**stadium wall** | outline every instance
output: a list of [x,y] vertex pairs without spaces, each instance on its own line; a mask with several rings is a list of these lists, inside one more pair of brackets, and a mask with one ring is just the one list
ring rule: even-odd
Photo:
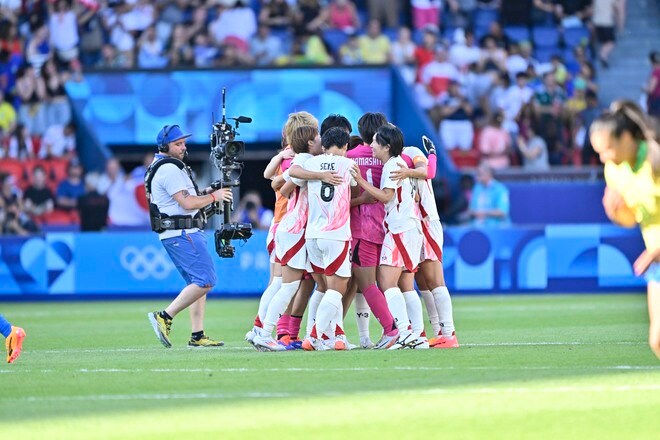
[[[641,291],[645,285],[642,279],[633,276],[632,263],[644,247],[639,232],[607,225],[556,225],[543,227],[524,227],[493,229],[449,228],[445,230],[444,261],[447,284],[453,293],[505,294],[510,293],[591,293],[607,291]],[[24,237],[0,237],[0,301],[12,300],[140,298],[172,295],[183,287],[184,283],[154,233],[146,232],[76,233],[70,232]],[[219,281],[212,293],[223,296],[255,297],[262,292],[267,283],[269,262],[265,247],[266,232],[258,232],[248,242],[237,246],[237,256],[232,259],[214,258]],[[212,239],[208,237],[209,250],[215,255]]]

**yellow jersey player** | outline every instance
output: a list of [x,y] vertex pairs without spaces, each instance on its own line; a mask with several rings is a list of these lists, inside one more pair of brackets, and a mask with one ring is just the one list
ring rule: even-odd
[[640,225],[646,249],[634,263],[633,268],[637,275],[644,274],[647,282],[649,317],[650,315],[649,344],[654,353],[660,358],[660,146],[655,140],[642,111],[636,104],[626,101],[619,101],[612,104],[610,110],[595,120],[590,129],[590,139],[595,151],[605,165],[606,189],[603,204],[608,217],[614,222],[626,227]]

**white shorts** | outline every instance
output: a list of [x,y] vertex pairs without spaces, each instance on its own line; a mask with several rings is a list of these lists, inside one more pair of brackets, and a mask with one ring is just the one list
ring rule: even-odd
[[410,272],[416,272],[420,261],[421,251],[423,244],[423,237],[418,229],[413,229],[402,233],[394,234],[387,230],[382,246],[379,264],[396,267],[401,267]]
[[269,259],[271,263],[276,263],[275,246],[275,235],[277,228],[279,224],[272,221],[269,229],[266,241],[268,254],[269,254]]
[[324,239],[309,239],[305,242],[312,273],[322,273],[327,276],[335,275],[347,278],[351,277],[350,249],[350,245],[348,241],[344,241]]
[[307,266],[307,253],[305,247],[305,232],[304,228],[300,233],[295,234],[287,232],[282,228],[277,228],[275,235],[275,249],[276,261],[283,266],[288,266],[295,269],[306,270]]
[[428,260],[442,262],[442,251],[444,238],[443,235],[443,229],[440,220],[422,220],[423,243],[421,259],[422,262]]

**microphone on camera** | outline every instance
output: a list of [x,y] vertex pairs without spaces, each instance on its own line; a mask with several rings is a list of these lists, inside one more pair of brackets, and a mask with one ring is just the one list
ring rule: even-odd
[[244,116],[240,116],[237,118],[229,118],[238,122],[239,123],[250,123],[252,122],[252,118]]

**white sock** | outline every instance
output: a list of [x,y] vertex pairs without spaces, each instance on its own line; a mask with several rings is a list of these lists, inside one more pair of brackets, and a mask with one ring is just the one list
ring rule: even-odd
[[268,307],[274,296],[279,290],[282,285],[282,277],[274,277],[270,285],[266,288],[261,297],[260,300],[258,312],[258,316],[262,323],[265,321]]
[[330,325],[325,333],[332,340],[336,335],[337,327],[344,329],[343,317],[343,302],[339,309],[332,320],[331,319]]
[[299,287],[301,281],[295,281],[291,283],[283,283],[281,287],[272,299],[268,307],[265,319],[263,322],[263,330],[262,334],[267,335],[271,335],[280,317],[286,310],[288,306]]
[[318,308],[316,318],[316,329],[317,337],[320,338],[324,333],[329,337],[334,337],[335,328],[330,329],[331,322],[336,316],[338,312],[343,314],[342,295],[338,292],[328,288]]
[[440,330],[439,317],[432,292],[428,290],[420,291],[426,307],[430,323],[432,327],[433,335],[436,336],[439,334]]
[[440,286],[433,290],[433,294],[441,328],[441,334],[444,336],[451,336],[455,329],[453,319],[453,310],[452,303],[447,286]]
[[371,312],[369,307],[363,294],[362,293],[358,293],[355,298],[355,310],[358,330],[360,338],[365,337],[369,337],[370,333],[369,328],[370,314]]
[[405,334],[409,332],[410,323],[404,298],[401,290],[397,287],[388,289],[384,292],[389,309],[395,321],[395,323],[399,332]]
[[317,290],[315,290],[309,300],[308,305],[308,314],[306,328],[306,335],[309,336],[316,321],[316,317],[318,308],[321,301],[325,293]]
[[423,311],[420,299],[416,291],[403,292],[403,296],[406,304],[406,308],[411,324],[413,333],[416,337],[420,336],[424,329]]

